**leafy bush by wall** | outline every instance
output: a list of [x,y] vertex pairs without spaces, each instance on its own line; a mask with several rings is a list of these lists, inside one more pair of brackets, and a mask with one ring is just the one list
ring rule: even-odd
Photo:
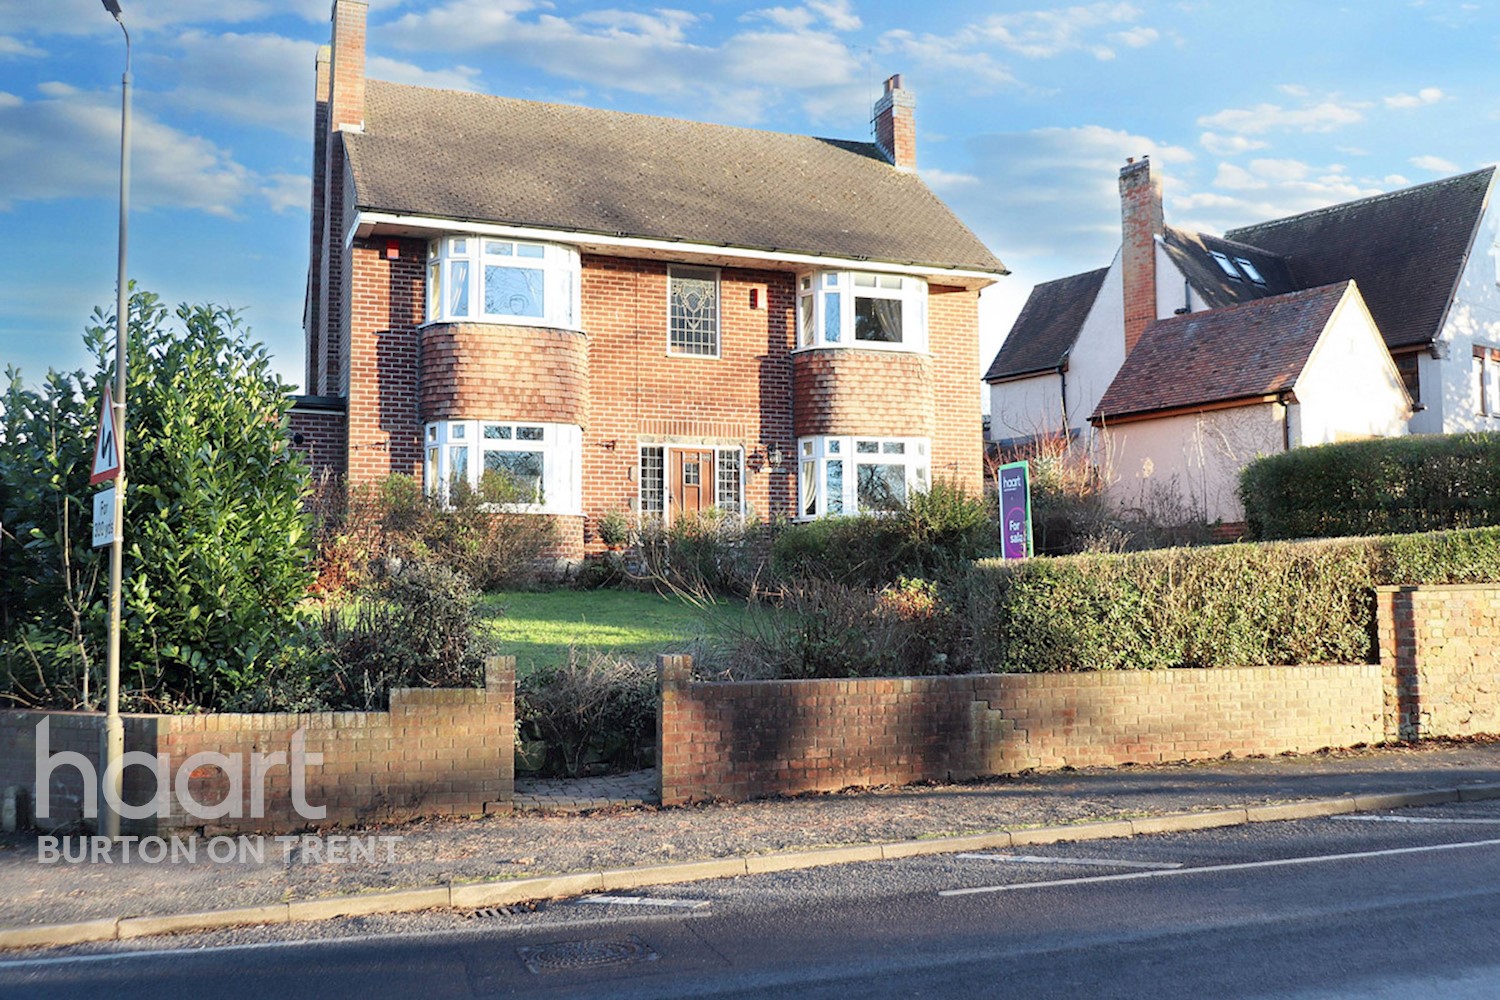
[[568,777],[613,770],[626,770],[649,765],[655,738],[656,706],[656,668],[596,652],[584,654],[574,651],[565,664],[542,668],[520,678],[517,686],[518,763],[527,770]]
[[973,629],[972,666],[976,669],[1022,672],[1365,662],[1375,658],[1374,586],[1500,581],[1500,527],[1414,535],[1235,545],[1122,554],[1097,554],[1009,563],[993,560],[978,563],[967,581],[968,618]]
[[1500,433],[1474,433],[1381,439],[1304,448],[1255,460],[1242,472],[1240,490],[1253,537],[1275,539],[1406,533],[1500,524]]
[[960,486],[939,480],[927,492],[914,493],[906,505],[892,514],[837,517],[788,526],[778,534],[773,547],[773,565],[778,576],[791,580],[817,578],[853,586],[877,588],[893,584],[903,577],[933,579],[964,567],[969,561],[996,552],[998,534],[994,512],[982,498],[970,496]]

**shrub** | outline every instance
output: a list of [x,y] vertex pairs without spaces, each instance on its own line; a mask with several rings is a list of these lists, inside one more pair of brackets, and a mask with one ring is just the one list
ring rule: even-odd
[[477,630],[476,592],[461,574],[440,565],[409,563],[348,602],[327,604],[310,627],[304,626],[296,642],[289,643],[271,669],[267,684],[232,701],[227,707],[247,711],[379,710],[387,707],[391,688],[476,687],[483,684],[483,659],[487,649]]
[[1252,535],[1271,539],[1405,533],[1500,524],[1500,433],[1393,438],[1308,447],[1258,459],[1242,471],[1240,489]]
[[656,679],[655,668],[595,652],[583,653],[573,649],[564,664],[539,669],[517,680],[517,722],[522,746],[543,745],[538,771],[571,777],[613,770],[626,770],[649,765],[655,741]]
[[877,588],[890,585],[902,577],[935,578],[966,565],[968,561],[993,552],[997,547],[997,529],[993,514],[983,499],[970,496],[956,484],[938,481],[927,491],[914,494],[908,503],[890,514],[835,517],[786,527],[774,540],[773,564],[780,579],[793,580],[817,577],[847,585]]
[[767,526],[714,508],[700,512],[678,515],[669,526],[654,518],[643,520],[638,533],[638,562],[637,579],[658,588],[704,598],[714,595],[747,595],[753,592],[766,560],[766,537],[770,530]]
[[[306,470],[285,439],[291,391],[273,372],[264,347],[252,340],[232,310],[208,305],[178,307],[173,325],[165,308],[153,294],[133,294],[127,344],[129,355],[125,583],[122,599],[122,697],[133,706],[207,705],[259,686],[312,581],[309,523],[300,503],[307,488]],[[88,485],[98,397],[112,377],[113,317],[96,310],[84,341],[97,361],[94,373],[50,374],[39,392],[24,389],[18,372],[9,369],[0,456],[0,519],[18,544],[0,543],[5,599],[0,604],[0,668],[10,679],[9,695],[67,707],[96,705],[101,692],[96,680],[106,625],[107,549],[91,549],[87,524],[94,489]]]
[[372,580],[385,565],[398,566],[411,561],[440,563],[460,573],[482,590],[530,586],[550,570],[546,555],[555,548],[557,538],[553,518],[496,509],[514,499],[513,487],[502,478],[487,476],[477,491],[464,486],[454,489],[447,504],[425,494],[413,476],[393,475],[377,483],[347,486],[337,481],[323,485],[318,494],[318,592],[332,596],[356,589]]
[[1352,662],[1373,661],[1375,626],[1373,586],[1500,581],[1500,527],[1405,536],[1252,544],[1005,563],[990,560],[977,565],[967,585],[966,617],[973,629],[972,648],[974,664],[985,670],[1035,671]]

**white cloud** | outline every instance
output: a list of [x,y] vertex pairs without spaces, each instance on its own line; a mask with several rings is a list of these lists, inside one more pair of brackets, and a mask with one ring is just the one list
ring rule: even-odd
[[429,71],[411,63],[380,56],[368,56],[366,65],[367,77],[399,83],[452,90],[483,92],[485,87],[479,82],[480,70],[464,65],[456,65],[443,70]]
[[[1122,25],[1132,26],[1114,34],[1131,39],[1123,43],[1135,47],[1155,40],[1157,33],[1133,24],[1141,15],[1141,10],[1129,3],[1104,2],[1055,10],[1042,10],[993,15],[976,24],[960,30],[957,35],[972,35],[979,39],[996,44],[1023,57],[1037,59],[1055,57],[1072,51],[1085,51],[1104,59],[1113,58],[1113,50],[1098,40],[1096,29],[1107,29]],[[1144,34],[1145,30],[1152,33],[1149,39]]]
[[931,75],[957,75],[970,84],[978,83],[987,87],[998,87],[1016,84],[1018,80],[1008,68],[1000,64],[987,52],[968,50],[964,41],[956,37],[930,34],[918,35],[904,29],[887,32],[881,39],[879,47],[882,52],[899,54],[902,59]]
[[316,44],[270,34],[210,33],[194,29],[180,33],[168,66],[176,74],[177,84],[160,98],[182,113],[270,128],[298,137],[311,136]]
[[1397,109],[1407,109],[1434,104],[1444,99],[1444,93],[1441,89],[1434,87],[1420,89],[1416,94],[1399,94],[1383,98],[1386,108]]
[[809,3],[799,8],[776,7],[757,11],[752,19],[773,25],[750,28],[708,45],[695,42],[690,32],[701,20],[697,14],[660,7],[645,13],[603,9],[564,19],[527,0],[451,0],[427,10],[405,14],[382,31],[394,45],[421,51],[483,50],[487,58],[507,59],[611,92],[625,90],[683,104],[694,117],[704,117],[705,107],[732,121],[756,123],[766,109],[788,101],[798,103],[816,120],[851,118],[850,111],[865,106],[858,59],[838,36],[819,25],[841,30],[858,23],[849,4],[838,2]]
[[1258,135],[1274,131],[1327,132],[1360,122],[1364,119],[1363,110],[1370,106],[1368,102],[1341,101],[1336,97],[1329,97],[1322,100],[1308,103],[1298,108],[1290,108],[1275,104],[1263,103],[1244,109],[1227,109],[1198,119],[1197,124],[1211,130],[1218,130],[1243,135]]
[[[1193,152],[1141,136],[1096,125],[1072,128],[1046,128],[1020,133],[1000,133],[977,136],[965,145],[970,159],[943,192],[959,216],[992,241],[994,251],[1013,266],[1015,261],[1051,255],[1097,262],[1086,266],[1103,266],[1119,243],[1118,173],[1128,157],[1151,156],[1153,162],[1167,167],[1192,161]],[[949,178],[947,172],[937,172],[938,184]],[[923,177],[934,181],[932,172],[923,170]]]
[[[0,101],[0,175],[9,178],[0,196],[0,210],[9,209],[15,202],[101,195],[113,197],[118,189],[119,111],[117,95],[111,91],[88,92],[55,83],[38,87],[43,99],[28,101],[13,97]],[[132,124],[132,204],[141,207],[175,207],[230,217],[261,194],[261,180],[216,144],[163,123],[137,109]],[[34,165],[45,162],[48,169],[36,170]]]
[[1160,33],[1157,29],[1148,27],[1135,27],[1124,31],[1115,33],[1110,36],[1111,40],[1121,45],[1132,48],[1141,48],[1153,44],[1161,38]]
[[923,180],[933,189],[939,191],[950,191],[955,189],[976,186],[981,183],[980,179],[973,174],[948,171],[937,168],[923,168],[919,171]]
[[1203,132],[1199,138],[1200,145],[1212,155],[1225,157],[1238,155],[1266,147],[1268,143],[1261,140],[1251,139],[1242,135],[1222,135],[1212,132]]
[[[220,24],[242,24],[291,11],[313,23],[329,21],[330,0],[235,0],[231,2],[206,2],[202,0],[137,0],[124,4],[124,22],[136,40],[155,32],[168,33],[171,29],[193,25]],[[40,37],[55,35],[70,36],[111,34],[118,36],[119,28],[96,0],[0,0],[0,25],[24,25],[27,34]]]
[[310,203],[311,193],[311,176],[296,174],[276,173],[265,177],[260,186],[259,194],[273,211],[280,213],[306,212]]
[[1176,218],[1170,221],[1185,228],[1218,233],[1241,225],[1283,217],[1375,194],[1394,186],[1386,179],[1357,179],[1341,164],[1317,165],[1289,158],[1259,158],[1243,166],[1221,162],[1208,189],[1195,191],[1175,201]]
[[1409,162],[1419,169],[1445,175],[1460,173],[1460,166],[1446,159],[1433,155],[1421,155],[1410,158]]
[[45,51],[20,39],[0,34],[0,58],[25,57],[41,57],[47,55]]
[[851,0],[809,0],[807,6],[820,15],[835,31],[854,31],[862,27],[862,21],[854,10]]

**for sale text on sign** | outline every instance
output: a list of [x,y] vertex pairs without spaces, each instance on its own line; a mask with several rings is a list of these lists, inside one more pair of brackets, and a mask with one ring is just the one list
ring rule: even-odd
[[1033,555],[1031,507],[1029,484],[1029,468],[1026,461],[1002,465],[997,472],[1000,516],[1000,539],[1003,559],[1022,559]]

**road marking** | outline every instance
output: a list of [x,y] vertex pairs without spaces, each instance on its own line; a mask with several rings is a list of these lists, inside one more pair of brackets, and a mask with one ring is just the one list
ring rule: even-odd
[[1082,858],[972,853],[963,853],[955,856],[962,859],[984,860],[1025,864],[1042,864],[1105,867],[1118,867],[1152,869],[1175,869],[1183,867],[1181,863],[1152,862],[1089,858]]
[[1421,817],[1378,815],[1347,815],[1336,818],[1343,820],[1421,824],[1451,824],[1460,825],[1464,824],[1487,825],[1500,824],[1500,819]]
[[1500,845],[1500,838],[1480,841],[1314,856],[1174,869],[1134,872],[1078,878],[943,890],[938,892],[938,896],[953,896],[1078,885],[1205,873],[1303,865],[1337,861],[1362,859]]
[[691,909],[698,909],[710,905],[708,900],[673,899],[610,895],[591,895],[578,898],[577,903],[602,903],[606,904]]

